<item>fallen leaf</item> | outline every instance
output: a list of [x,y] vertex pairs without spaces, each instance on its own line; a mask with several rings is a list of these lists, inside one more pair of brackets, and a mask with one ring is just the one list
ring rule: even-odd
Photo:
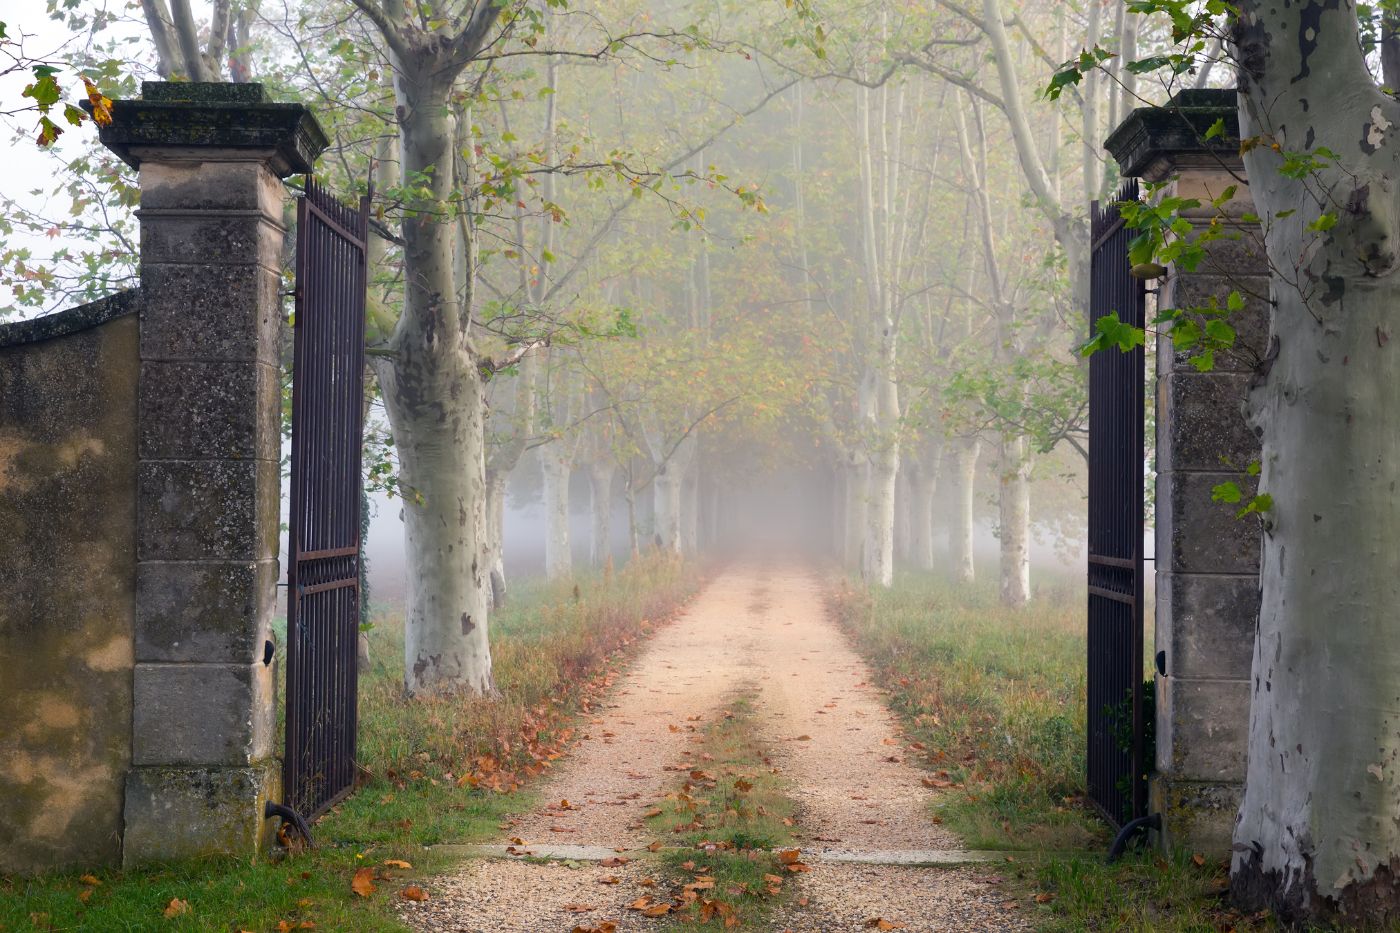
[[390,859],[383,862],[384,867],[403,869],[411,869],[412,865],[406,861],[395,859]]
[[563,909],[570,912],[579,913],[591,912],[595,909],[593,905],[581,903],[572,903],[563,905]]
[[93,886],[97,886],[102,884],[101,880],[90,874],[85,874],[79,879],[82,884]]
[[662,843],[658,840],[654,841],[647,846],[648,851],[655,852],[659,851],[662,847]]
[[357,869],[351,882],[351,890],[360,897],[368,897],[375,891],[376,887],[373,882],[374,874],[374,869],[370,867]]
[[1201,854],[1197,853],[1192,855],[1191,859],[1194,864],[1198,866],[1203,866],[1205,863],[1205,857]]
[[78,898],[82,903],[87,903],[91,897],[93,892],[93,889],[89,887],[78,892]]
[[603,867],[620,867],[630,861],[626,856],[615,856],[603,859],[599,864]]
[[407,900],[418,902],[429,900],[429,895],[423,888],[416,886],[409,886],[399,892],[400,897]]
[[904,924],[877,917],[869,919],[863,924],[867,928],[885,931],[895,930],[904,928]]
[[664,916],[670,912],[673,907],[669,904],[658,904],[642,911],[643,916],[652,918]]
[[796,737],[795,741],[811,741],[811,735],[804,734]]
[[1043,892],[1035,895],[1034,899],[1036,903],[1042,903],[1040,904],[1048,903],[1054,900],[1055,895],[1051,893]]
[[608,885],[617,885],[621,880],[616,876],[606,876],[598,880],[598,883]]
[[777,852],[780,863],[787,865],[796,863],[800,861],[800,849],[787,849]]
[[189,913],[191,908],[188,902],[178,898],[173,898],[164,909],[163,914],[165,918],[169,919]]

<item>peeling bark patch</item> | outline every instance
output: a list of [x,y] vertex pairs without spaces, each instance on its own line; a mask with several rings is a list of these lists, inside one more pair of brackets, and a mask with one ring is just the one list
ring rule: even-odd
[[467,635],[474,630],[475,624],[468,613],[463,613],[461,617],[461,631],[463,635]]
[[1361,146],[1364,152],[1368,154],[1374,153],[1384,142],[1386,133],[1395,124],[1384,116],[1380,105],[1374,105],[1370,112],[1370,122],[1365,126]]

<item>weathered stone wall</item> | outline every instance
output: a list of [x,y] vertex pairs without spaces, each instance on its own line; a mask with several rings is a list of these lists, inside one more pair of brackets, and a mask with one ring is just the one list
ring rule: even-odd
[[26,872],[45,867],[114,863],[121,852],[123,791],[131,756],[133,647],[135,610],[138,339],[136,292],[129,292],[45,318],[0,326],[0,563],[4,579],[0,610],[0,866],[0,873]]

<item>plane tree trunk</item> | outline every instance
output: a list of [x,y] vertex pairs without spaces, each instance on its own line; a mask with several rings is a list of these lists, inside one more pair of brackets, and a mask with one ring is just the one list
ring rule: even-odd
[[[1359,47],[1356,10],[1351,2],[1278,4],[1243,0],[1233,32],[1240,69],[1240,135],[1278,142],[1251,148],[1245,156],[1251,193],[1267,233],[1266,247],[1274,272],[1270,350],[1252,394],[1253,419],[1262,433],[1262,490],[1273,498],[1263,517],[1260,616],[1254,657],[1246,787],[1234,838],[1231,891],[1242,905],[1271,907],[1287,922],[1394,923],[1400,916],[1400,650],[1396,621],[1400,595],[1400,434],[1392,425],[1400,393],[1400,343],[1395,342],[1400,291],[1400,105],[1374,87]],[[1322,146],[1336,153],[1301,180],[1280,174],[1282,151],[1314,151]],[[1317,221],[1326,212],[1336,225],[1319,234]]]
[[980,440],[974,437],[952,441],[953,453],[952,459],[953,511],[948,527],[948,546],[950,567],[955,580],[962,583],[972,583],[975,579],[974,544],[975,516],[975,474],[981,447]]
[[1001,465],[999,483],[1000,594],[1002,603],[1012,607],[1023,607],[1029,602],[1030,592],[1030,458],[1028,442],[1025,437],[1003,437],[1001,444]]

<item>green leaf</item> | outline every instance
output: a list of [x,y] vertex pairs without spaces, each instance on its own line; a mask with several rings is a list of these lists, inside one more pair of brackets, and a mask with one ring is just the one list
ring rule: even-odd
[[1233,289],[1227,298],[1227,307],[1230,312],[1235,313],[1242,311],[1245,305],[1244,299],[1240,292]]
[[1228,481],[1217,485],[1212,488],[1212,501],[1233,504],[1240,502],[1243,496],[1242,492],[1238,484],[1233,481]]
[[1271,510],[1273,506],[1272,496],[1267,493],[1260,493],[1252,498],[1247,505],[1236,513],[1236,518],[1243,518],[1248,515],[1253,514],[1257,514],[1261,515]]
[[1069,67],[1054,74],[1049,84],[1043,92],[1045,97],[1050,100],[1058,100],[1064,88],[1079,84],[1083,76],[1077,67]]
[[1234,345],[1236,337],[1236,330],[1223,320],[1215,318],[1206,322],[1205,335],[1211,341],[1221,347],[1229,347]]
[[1223,117],[1218,119],[1209,127],[1204,135],[1204,140],[1209,140],[1223,135],[1225,131],[1225,121]]
[[1160,55],[1129,62],[1125,66],[1128,71],[1136,75],[1146,74],[1173,65],[1173,56]]
[[1199,324],[1195,321],[1188,318],[1182,318],[1175,323],[1170,331],[1173,346],[1178,350],[1185,350],[1190,349],[1199,343],[1202,335]]
[[[54,69],[46,69],[46,66],[36,66],[33,70],[37,79],[23,90],[22,96],[33,99],[41,111],[45,112],[60,100],[62,96],[62,92],[53,74]],[[41,74],[45,69],[49,73]]]
[[1259,476],[1261,472],[1261,462],[1256,460],[1249,463],[1246,469],[1246,473],[1251,476]]
[[1335,227],[1338,221],[1336,213],[1327,212],[1322,214],[1315,220],[1308,225],[1308,229],[1315,232],[1325,232]]
[[1080,347],[1080,352],[1084,357],[1112,346],[1117,346],[1123,353],[1145,344],[1145,332],[1143,328],[1122,322],[1116,312],[1111,312],[1098,318],[1095,323],[1096,335],[1090,340]]

